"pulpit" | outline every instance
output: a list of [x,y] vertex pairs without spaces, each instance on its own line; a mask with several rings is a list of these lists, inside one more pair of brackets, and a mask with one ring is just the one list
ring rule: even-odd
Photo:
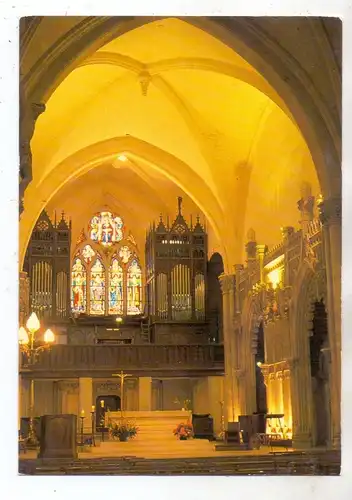
[[77,416],[70,414],[62,414],[60,415],[45,415],[41,417],[41,426],[40,449],[39,458],[77,458],[76,444],[77,422]]

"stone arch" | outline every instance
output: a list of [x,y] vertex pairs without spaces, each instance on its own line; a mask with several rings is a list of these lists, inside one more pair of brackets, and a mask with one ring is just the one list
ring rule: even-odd
[[[318,266],[313,270],[311,266],[308,262],[304,261],[300,266],[294,284],[290,308],[292,308],[292,314],[290,314],[291,322],[291,327],[293,335],[292,341],[292,348],[296,342],[306,342],[312,325],[313,312],[311,307],[314,301],[318,301],[323,300],[324,304],[327,305],[327,290],[325,270],[322,266]],[[295,358],[297,353],[292,350],[292,357]]]
[[243,364],[242,368],[246,374],[244,380],[246,396],[246,413],[250,414],[256,411],[256,371],[255,360],[258,338],[258,333],[261,322],[264,320],[263,309],[263,293],[250,291],[244,302],[242,309],[242,323],[243,327],[241,344],[242,362]]
[[[304,136],[312,155],[324,196],[341,195],[341,161],[340,130],[319,94],[311,84],[308,76],[299,63],[262,28],[249,18],[189,18],[181,19],[199,28],[220,40],[239,54],[257,69],[275,89],[287,105]],[[45,102],[54,90],[70,71],[99,48],[121,34],[164,17],[155,18],[115,17],[99,17],[97,18],[85,18],[76,25],[57,41],[33,66],[22,82],[29,102]]]
[[300,265],[295,280],[292,292],[292,297],[290,305],[290,327],[291,337],[290,342],[291,346],[291,359],[289,360],[291,372],[291,394],[293,421],[293,439],[295,444],[313,445],[313,439],[312,389],[311,384],[310,352],[309,337],[312,324],[312,303],[316,300],[320,301],[322,299],[326,302],[326,287],[325,270],[321,265],[317,265],[314,269],[305,259]]
[[[105,160],[115,158],[118,153],[129,151],[130,155],[147,162],[149,166],[161,172],[182,189],[195,203],[203,212],[217,237],[221,241],[220,235],[223,216],[219,203],[205,183],[193,171],[188,165],[172,155],[146,142],[131,136],[117,137],[94,144],[75,153],[63,161],[36,185],[30,184],[27,194],[33,201],[22,214],[20,222],[20,249],[19,262],[22,269],[24,256],[29,239],[36,220],[43,209],[54,195],[68,182],[101,164]],[[228,265],[226,251],[223,248],[224,264],[226,269]],[[196,194],[191,186],[197,187]]]

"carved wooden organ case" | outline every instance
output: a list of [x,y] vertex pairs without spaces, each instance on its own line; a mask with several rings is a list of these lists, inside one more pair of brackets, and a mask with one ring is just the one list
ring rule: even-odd
[[70,313],[70,256],[71,234],[71,222],[65,221],[64,212],[58,224],[55,218],[54,224],[50,219],[45,209],[38,219],[32,233],[28,246],[25,259],[24,269],[28,274],[30,285],[30,309],[41,318],[54,319],[58,320],[68,318]]
[[195,225],[187,224],[182,214],[182,198],[178,198],[178,214],[170,228],[168,220],[166,226],[161,215],[158,225],[153,224],[146,236],[146,285],[147,313],[153,320],[160,321],[182,322],[205,321],[206,313],[205,309],[207,285],[206,281],[207,257],[207,235],[205,229],[200,223],[198,217]]

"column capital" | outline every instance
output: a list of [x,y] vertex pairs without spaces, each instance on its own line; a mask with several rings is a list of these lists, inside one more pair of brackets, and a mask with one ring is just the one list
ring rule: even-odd
[[263,244],[257,244],[256,246],[257,252],[259,256],[264,256],[265,252],[267,248],[267,245]]
[[223,294],[228,293],[231,291],[235,290],[235,276],[231,274],[221,274],[219,277],[221,288]]
[[337,224],[341,224],[342,206],[342,201],[341,197],[330,198],[322,201],[319,205],[319,209],[320,219],[323,225]]

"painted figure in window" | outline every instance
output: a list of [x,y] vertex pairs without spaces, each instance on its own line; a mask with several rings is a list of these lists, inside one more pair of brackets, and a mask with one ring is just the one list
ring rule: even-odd
[[137,261],[138,260],[133,260],[128,269],[127,280],[127,314],[132,315],[141,313],[141,296],[142,276],[141,269]]
[[97,259],[91,269],[90,290],[90,314],[102,315],[105,314],[105,273],[104,268],[100,260]]
[[85,261],[85,262],[90,263],[95,254],[95,253],[91,246],[89,245],[87,245],[83,248],[82,253],[83,257]]
[[114,258],[110,267],[109,286],[109,314],[123,314],[123,271],[117,259]]
[[90,237],[91,238],[93,242],[94,241],[98,242],[99,240],[100,235],[99,232],[99,216],[95,216],[91,219],[90,228],[91,226]]
[[73,312],[85,312],[86,308],[86,271],[81,261],[78,257],[74,263],[72,269],[72,304],[71,304]]
[[119,257],[121,258],[122,262],[126,264],[129,260],[132,254],[128,246],[122,246],[119,252]]
[[90,224],[90,236],[92,240],[100,243],[105,246],[110,246],[114,243],[120,241],[123,237],[122,229],[123,227],[123,222],[121,218],[113,215],[111,212],[102,212],[92,218]]

